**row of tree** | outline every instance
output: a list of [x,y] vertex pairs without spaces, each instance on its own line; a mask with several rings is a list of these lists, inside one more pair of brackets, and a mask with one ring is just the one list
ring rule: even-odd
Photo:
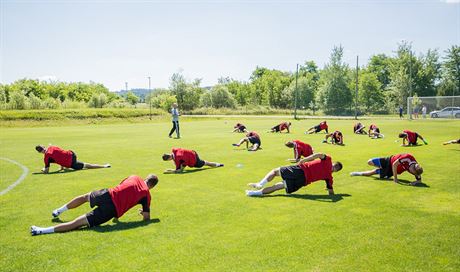
[[[182,110],[189,111],[199,107],[225,108],[250,107],[256,105],[284,109],[307,109],[313,112],[320,110],[324,113],[341,115],[353,113],[356,107],[362,113],[391,113],[400,105],[404,105],[408,96],[433,96],[460,95],[460,47],[456,45],[446,50],[443,59],[437,50],[428,50],[425,54],[415,55],[410,43],[401,42],[393,56],[382,54],[372,56],[366,65],[358,68],[349,66],[343,59],[343,46],[333,47],[329,62],[321,69],[312,61],[307,61],[299,67],[298,73],[258,67],[252,73],[248,81],[240,81],[229,78],[220,78],[217,85],[210,88],[201,88],[201,79],[187,81],[181,73],[176,73],[171,76],[169,89],[155,90],[151,96],[147,95],[144,102],[151,103],[154,107],[168,110],[173,102],[178,102]],[[37,108],[54,108],[71,101],[77,101],[91,107],[117,106],[125,102],[134,105],[141,100],[130,91],[122,97],[109,91],[102,84],[88,83],[41,82],[37,80],[23,79],[8,85],[0,85],[0,107],[14,109]],[[356,98],[355,89],[359,90]]]

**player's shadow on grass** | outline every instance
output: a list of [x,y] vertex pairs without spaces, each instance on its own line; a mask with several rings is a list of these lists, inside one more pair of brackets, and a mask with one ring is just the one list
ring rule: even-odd
[[349,194],[335,194],[331,196],[332,195],[320,195],[300,194],[287,194],[289,195],[284,194],[281,194],[277,195],[269,195],[263,196],[263,198],[270,197],[284,197],[300,199],[317,201],[324,202],[336,202],[340,201],[344,199],[344,197],[351,197],[351,195]]
[[121,222],[117,220],[113,220],[112,222],[116,222],[114,224],[99,226],[89,229],[98,232],[103,232],[101,233],[108,232],[121,231],[129,229],[141,227],[150,225],[151,224],[159,223],[161,222],[159,218],[155,218],[147,221],[137,221],[125,222]]
[[208,167],[204,168],[204,167],[202,168],[197,168],[185,170],[181,171],[183,172],[175,173],[163,173],[166,174],[179,174],[177,175],[192,173],[201,171],[215,169],[220,167]]
[[[411,181],[406,180],[402,179],[398,179],[399,182],[397,183],[398,185],[407,186],[423,188],[430,188],[430,186],[422,182],[415,185],[411,185]],[[390,183],[394,183],[392,179],[383,179],[376,177],[372,177],[373,179],[377,181],[381,181]]]
[[64,170],[58,170],[51,172],[49,172],[46,174],[42,172],[34,172],[31,174],[36,175],[45,175],[60,174],[73,173],[71,172],[81,171],[90,170],[88,169],[83,169],[79,170],[71,169],[66,169]]

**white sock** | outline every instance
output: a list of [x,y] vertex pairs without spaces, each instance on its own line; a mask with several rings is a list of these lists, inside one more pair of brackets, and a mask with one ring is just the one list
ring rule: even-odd
[[267,182],[268,184],[268,180],[265,178],[264,178],[257,184],[261,187],[263,187]]
[[350,175],[353,176],[362,176],[362,173],[360,172],[351,172]]
[[254,191],[247,190],[246,193],[247,196],[261,196],[263,195],[262,190]]
[[41,231],[42,234],[47,234],[54,233],[54,227],[49,227],[45,228],[37,227],[37,230]]
[[66,205],[63,205],[63,206],[59,208],[56,210],[59,214],[63,213],[63,212],[68,210],[68,209]]

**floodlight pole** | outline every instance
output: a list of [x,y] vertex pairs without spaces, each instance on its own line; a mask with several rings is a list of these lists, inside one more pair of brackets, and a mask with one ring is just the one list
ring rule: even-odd
[[128,91],[128,82],[125,82],[125,89],[127,93]]
[[[410,50],[409,55],[410,56],[409,63],[409,97],[412,97],[412,50]],[[409,103],[409,98],[408,101],[408,111],[409,119],[412,120],[412,111],[410,109],[411,105]]]
[[359,57],[357,54],[356,63],[356,76],[355,93],[355,120],[357,120],[358,112],[358,85],[359,79],[358,81],[359,73]]
[[295,89],[295,93],[294,110],[294,119],[297,119],[297,88],[298,76],[299,64],[297,64],[296,69],[296,74]]
[[152,102],[151,104],[152,98],[151,83],[151,78],[152,77],[148,76],[149,88],[149,94],[150,92],[149,101],[149,106],[150,110],[149,119],[152,120]]

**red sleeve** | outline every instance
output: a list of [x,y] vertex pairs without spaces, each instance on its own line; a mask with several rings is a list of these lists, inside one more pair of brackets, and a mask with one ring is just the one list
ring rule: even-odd
[[50,166],[49,159],[49,155],[47,154],[45,154],[44,159],[44,163],[46,168],[48,168]]

